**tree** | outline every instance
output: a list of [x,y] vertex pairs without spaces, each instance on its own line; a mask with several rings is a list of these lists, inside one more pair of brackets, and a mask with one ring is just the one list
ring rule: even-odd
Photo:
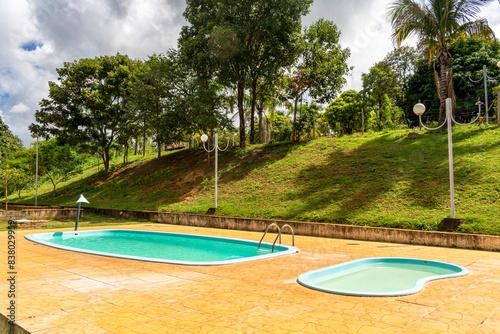
[[18,192],[18,196],[20,197],[20,191],[31,188],[34,184],[35,174],[35,168],[31,169],[31,161],[35,159],[35,149],[32,147],[20,150],[11,153],[4,159],[4,165],[7,169],[8,179],[8,189],[9,193],[16,191]]
[[400,89],[396,97],[396,101],[399,107],[404,107],[404,93],[408,88],[408,83],[409,79],[414,72],[416,67],[416,63],[420,55],[416,49],[412,47],[408,46],[402,46],[396,48],[385,56],[382,62],[388,65],[392,72],[397,74],[398,85]]
[[176,52],[174,57],[172,54],[168,59],[175,59],[169,67],[167,81],[169,82],[168,97],[168,101],[169,108],[172,112],[167,113],[167,121],[173,125],[177,124],[181,124],[185,135],[193,136],[196,132],[207,133],[213,133],[215,129],[221,130],[226,129],[234,130],[231,120],[228,117],[228,111],[230,114],[231,107],[227,108],[228,103],[232,100],[226,96],[224,87],[210,76],[203,73],[196,72],[189,60],[185,59],[185,55]]
[[300,55],[292,73],[290,75],[290,95],[294,103],[293,123],[292,142],[296,141],[297,112],[298,102],[306,93],[318,103],[328,103],[335,97],[346,82],[345,76],[348,74],[350,69],[346,63],[350,53],[349,48],[343,49],[340,44],[340,31],[332,21],[321,19],[305,29],[303,36],[303,43]]
[[[329,122],[331,129],[338,133],[345,134],[350,134],[361,129],[363,101],[361,96],[356,90],[349,90],[344,92],[326,108],[325,115]],[[367,121],[370,117],[366,117]]]
[[[286,97],[282,93],[287,84],[287,77],[283,72],[278,75],[268,78],[259,80],[257,88],[256,101],[257,99],[256,106],[258,112],[259,126],[259,137],[263,138],[258,140],[261,143],[265,142],[263,134],[267,132],[267,124],[272,128],[272,123],[268,122],[272,119],[278,105],[286,101]],[[267,108],[270,118],[268,119],[264,117],[264,112]],[[272,136],[272,130],[270,134]],[[272,140],[272,138],[267,139]]]
[[18,192],[18,198],[21,198],[21,191],[32,187],[33,183],[33,178],[31,174],[27,171],[23,169],[14,168],[10,168],[7,170],[8,178],[8,188],[9,192],[14,191]]
[[3,121],[0,115],[0,162],[9,154],[21,150],[23,147],[21,139],[17,136],[12,134],[9,128]]
[[52,183],[54,198],[56,195],[56,187],[59,183],[67,181],[70,176],[80,171],[79,167],[84,162],[84,158],[75,151],[71,149],[69,145],[57,145],[55,138],[50,140],[39,142],[39,175],[48,179]]
[[[487,66],[489,77],[495,77],[500,75],[500,70],[496,65],[500,56],[500,44],[487,40],[479,38],[464,37],[453,41],[449,45],[449,51],[453,54],[454,80],[457,99],[457,118],[463,122],[468,121],[472,115],[477,113],[477,106],[474,104],[479,100],[484,101],[484,85],[481,79],[483,72],[483,65]],[[427,112],[423,115],[425,119],[436,119],[439,108],[439,102],[436,91],[434,82],[433,69],[429,67],[425,59],[420,58],[418,62],[414,75],[410,77],[408,89],[406,92],[406,99],[408,103],[406,110],[406,117],[411,120],[414,125],[418,125],[418,118],[413,113],[412,106],[420,100],[426,105]],[[500,81],[500,77],[495,80],[489,81],[488,87],[493,89]],[[489,101],[494,102],[494,95]]]
[[397,73],[393,71],[389,65],[382,61],[378,62],[369,69],[369,73],[362,73],[363,95],[367,96],[372,105],[376,106],[379,109],[384,108],[385,96],[390,96],[395,101],[402,90]]
[[161,155],[161,144],[171,144],[181,139],[180,132],[181,123],[177,117],[170,114],[174,112],[172,99],[175,95],[172,91],[178,82],[184,78],[172,76],[172,72],[174,72],[177,65],[177,56],[175,51],[171,50],[165,55],[154,55],[144,62],[134,74],[130,87],[130,93],[131,97],[138,121],[143,122],[142,131],[144,139],[149,128],[157,147],[158,159]]
[[271,141],[274,142],[288,141],[290,139],[292,132],[292,123],[290,119],[281,113],[282,112],[277,111],[270,114],[267,118],[271,127]]
[[297,122],[297,136],[299,137],[304,134],[307,134],[307,140],[313,139],[317,134],[316,128],[317,126],[317,121],[322,107],[314,103],[313,103],[309,105],[304,105],[301,111],[300,116]]
[[[182,28],[180,43],[181,52],[186,55],[196,72],[211,77],[216,77],[222,85],[236,87],[237,97],[237,104],[240,122],[240,147],[246,147],[245,116],[243,102],[246,87],[250,81],[254,88],[260,76],[269,74],[287,63],[296,50],[296,38],[301,28],[301,17],[307,13],[313,0],[244,0],[240,1],[224,0],[188,0],[184,16],[190,25]],[[252,89],[253,101],[255,101],[256,90]],[[255,110],[254,102],[251,110]]]
[[78,145],[92,154],[98,152],[103,160],[105,171],[108,172],[110,158],[109,151],[116,139],[123,124],[130,121],[129,95],[127,88],[131,73],[136,65],[125,55],[118,54],[114,56],[103,56],[92,59],[82,59],[69,63],[64,63],[64,67],[57,69],[59,83],[49,82],[49,96],[40,102],[40,109],[35,112],[36,123],[30,125],[30,130],[34,133],[47,136],[51,135],[57,138],[59,143],[74,145]]
[[[500,43],[479,38],[463,37],[451,42],[449,46],[450,53],[453,53],[454,76],[454,80],[457,99],[457,113],[468,109],[476,111],[477,107],[475,104],[479,99],[484,102],[484,96],[483,65],[486,65],[488,77],[497,79],[488,80],[488,88],[494,87],[500,83],[500,70],[496,65],[500,57]],[[491,105],[494,100],[491,95],[491,89],[488,93],[490,97],[488,106],[491,115]]]
[[[451,56],[448,47],[450,41],[464,35],[477,36],[494,39],[494,32],[489,26],[487,20],[479,17],[480,9],[491,3],[493,0],[397,0],[389,5],[388,17],[393,29],[392,39],[399,46],[405,40],[416,35],[418,46],[421,50],[425,50],[429,64],[434,60],[434,74],[440,105],[440,121],[444,121],[445,115],[445,100],[449,97],[455,100],[452,77],[453,77]],[[440,69],[440,74],[437,73],[436,66]]]

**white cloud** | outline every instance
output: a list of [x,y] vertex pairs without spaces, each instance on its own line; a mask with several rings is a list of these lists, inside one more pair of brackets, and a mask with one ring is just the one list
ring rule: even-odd
[[27,112],[31,109],[28,106],[23,103],[19,103],[15,105],[10,109],[10,111],[11,113],[16,114],[22,114]]
[[[48,88],[48,81],[54,81],[58,78],[55,69],[62,66],[64,62],[69,62],[82,58],[92,58],[103,55],[112,55],[119,52],[141,60],[154,53],[159,53],[176,46],[177,39],[181,28],[185,23],[182,15],[185,5],[184,0],[32,0],[0,1],[0,46],[0,97],[8,94],[8,98],[2,98],[0,105],[1,114],[4,121],[14,133],[21,136],[26,146],[30,141],[28,125],[34,122],[34,114],[40,100],[47,96]],[[27,43],[42,45],[31,51],[27,51],[21,47]]]

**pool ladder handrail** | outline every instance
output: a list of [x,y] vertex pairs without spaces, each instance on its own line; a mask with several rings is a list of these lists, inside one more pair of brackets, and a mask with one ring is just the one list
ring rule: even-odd
[[259,243],[258,248],[259,250],[261,246],[261,244],[270,227],[275,226],[280,230],[280,229],[279,225],[275,223],[272,223],[268,225]]
[[294,246],[294,232],[292,227],[288,224],[283,225],[281,228],[280,228],[278,224],[274,223],[272,223],[267,226],[267,227],[259,243],[258,249],[260,249],[261,244],[270,227],[274,225],[275,226],[279,229],[278,234],[276,238],[273,243],[272,248],[272,252],[274,252],[274,248],[276,243],[279,237],[279,244],[281,244],[281,235],[282,231],[285,227],[289,227],[292,233],[292,246]]

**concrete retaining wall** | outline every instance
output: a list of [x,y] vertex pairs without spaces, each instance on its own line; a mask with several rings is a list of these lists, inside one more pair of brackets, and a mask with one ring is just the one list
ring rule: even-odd
[[57,208],[53,207],[36,207],[38,208],[24,206],[20,207],[12,206],[8,206],[9,211],[0,210],[0,222],[6,222],[10,220],[18,220],[22,219],[35,220],[42,220],[65,219],[76,218],[77,212],[77,208],[65,208],[61,207]]
[[[321,237],[381,242],[450,247],[496,251],[500,251],[500,236],[472,234],[409,230],[332,224],[263,219],[259,219],[183,213],[174,213],[150,211],[119,210],[113,209],[91,208],[85,207],[86,212],[124,218],[149,220],[169,224],[251,231],[263,232],[269,224],[274,222],[281,226],[285,224],[292,226],[296,235],[314,236]],[[289,230],[285,229],[284,233],[289,234]]]
[[[11,334],[30,334],[30,333],[18,325],[14,323],[15,324],[11,324],[6,316],[2,314],[0,314],[0,333]],[[4,309],[0,312],[5,313]]]

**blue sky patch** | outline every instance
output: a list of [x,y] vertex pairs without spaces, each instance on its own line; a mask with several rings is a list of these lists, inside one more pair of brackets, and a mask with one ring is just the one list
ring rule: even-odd
[[41,48],[43,45],[43,43],[34,41],[30,41],[22,44],[21,47],[22,49],[29,52],[32,51],[36,50],[39,46]]
[[8,99],[10,97],[9,93],[5,93],[5,94],[0,95],[0,102],[4,102],[3,101]]

